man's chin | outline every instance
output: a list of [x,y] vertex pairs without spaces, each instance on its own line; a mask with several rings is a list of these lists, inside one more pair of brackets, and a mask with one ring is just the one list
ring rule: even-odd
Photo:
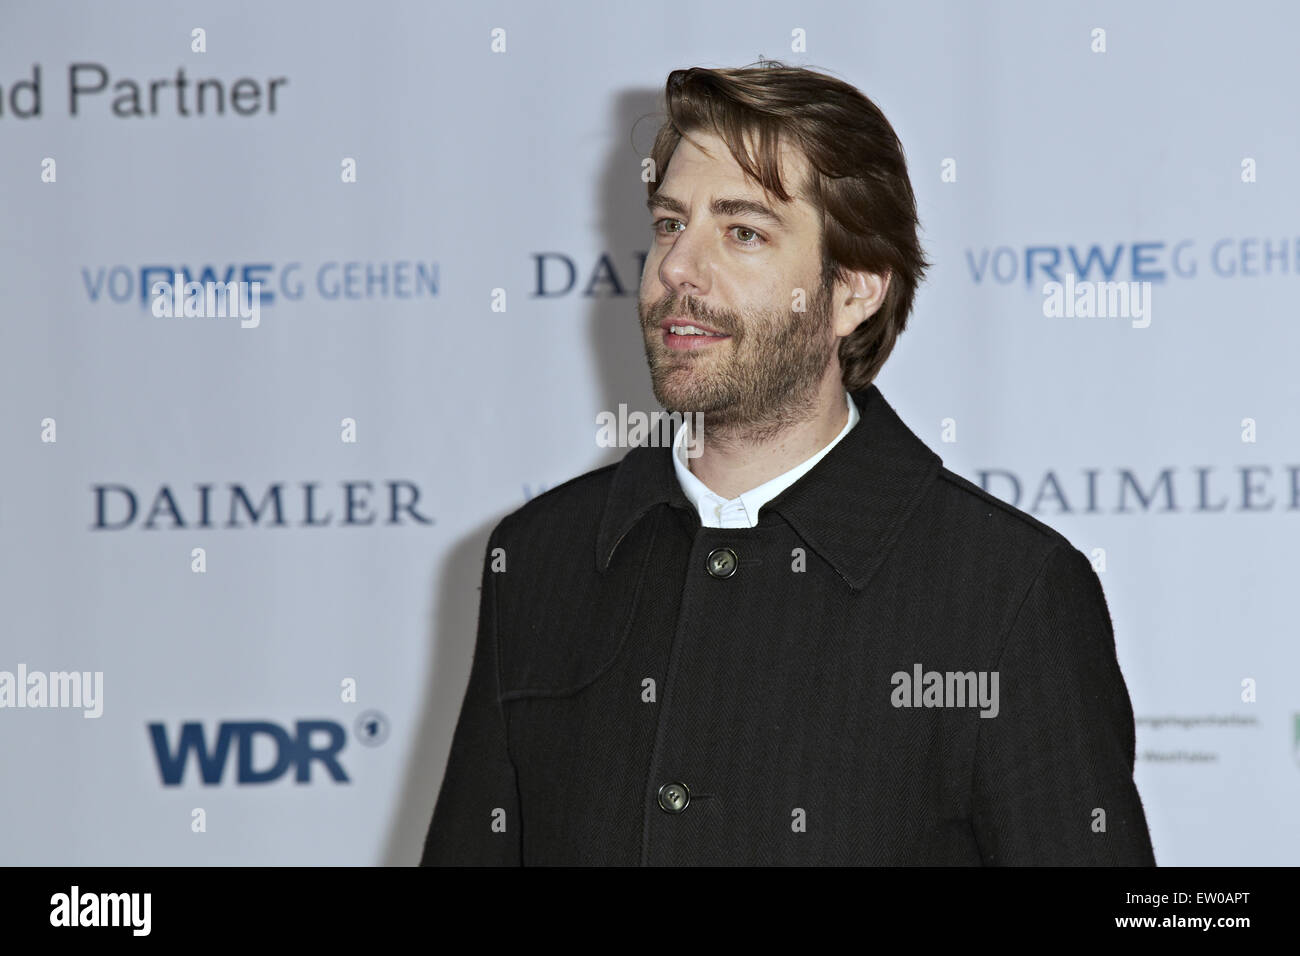
[[667,412],[687,412],[695,410],[687,406],[694,404],[697,397],[693,389],[684,386],[680,383],[667,381],[668,375],[653,381],[653,392],[657,401]]
[[718,395],[703,391],[696,387],[687,387],[666,383],[656,383],[653,390],[657,400],[667,412],[685,415],[698,413],[713,414],[727,407],[727,402]]

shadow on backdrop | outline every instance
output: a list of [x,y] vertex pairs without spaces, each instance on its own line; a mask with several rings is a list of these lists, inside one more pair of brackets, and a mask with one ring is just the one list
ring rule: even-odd
[[[648,251],[651,233],[641,169],[661,120],[661,89],[633,88],[614,96],[609,127],[611,147],[597,188],[598,233],[613,270],[593,282],[594,256],[588,264],[585,250],[570,251],[578,267],[575,301],[584,304],[599,404],[591,417],[593,458],[585,462],[575,461],[572,470],[555,481],[556,485],[588,471],[620,461],[627,449],[596,446],[596,410],[617,411],[621,402],[630,410],[653,411],[661,409],[653,396],[637,313],[640,254]],[[435,597],[430,614],[430,639],[433,650],[425,680],[424,708],[413,731],[412,752],[382,858],[382,865],[413,865],[419,862],[467,684],[476,635],[480,581],[489,536],[499,519],[523,505],[523,485],[520,500],[502,503],[501,513],[452,546],[435,574]],[[519,474],[528,474],[527,462],[519,462]],[[527,279],[531,289],[533,264],[529,262]],[[537,421],[548,421],[549,415],[538,414]],[[490,822],[485,810],[484,827]]]

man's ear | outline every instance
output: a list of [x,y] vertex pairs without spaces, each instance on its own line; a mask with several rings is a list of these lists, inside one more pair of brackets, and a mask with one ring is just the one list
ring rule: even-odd
[[842,337],[847,336],[879,310],[887,293],[891,276],[888,271],[882,274],[860,271],[848,273],[848,281],[836,281],[833,290],[833,311],[832,316],[836,335]]

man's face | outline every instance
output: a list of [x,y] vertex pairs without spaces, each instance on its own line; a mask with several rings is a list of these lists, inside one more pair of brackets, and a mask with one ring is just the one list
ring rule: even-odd
[[806,162],[796,149],[782,152],[782,181],[796,199],[782,204],[747,177],[718,136],[700,132],[683,139],[674,152],[665,179],[651,200],[652,242],[641,281],[638,307],[655,396],[668,411],[704,413],[707,426],[779,428],[809,415],[838,342],[831,323],[830,294],[820,284],[820,225],[813,206],[794,191],[805,181]]

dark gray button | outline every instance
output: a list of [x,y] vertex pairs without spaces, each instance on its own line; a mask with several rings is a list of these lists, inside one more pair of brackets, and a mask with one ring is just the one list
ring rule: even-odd
[[731,548],[717,548],[710,552],[706,561],[706,567],[709,574],[713,577],[723,579],[731,577],[735,573],[738,563],[737,554]]
[[668,813],[677,814],[682,812],[689,803],[689,791],[683,783],[673,782],[662,785],[658,792],[658,802],[661,808]]

